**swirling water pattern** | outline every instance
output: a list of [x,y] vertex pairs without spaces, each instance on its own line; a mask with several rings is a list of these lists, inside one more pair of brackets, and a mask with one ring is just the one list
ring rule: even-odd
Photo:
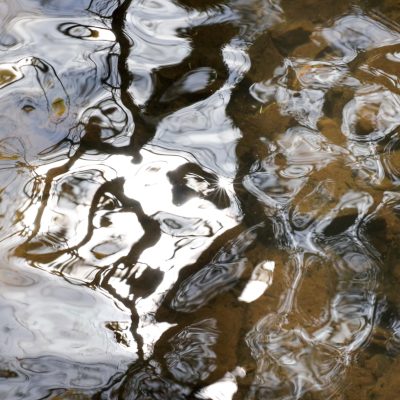
[[0,3],[0,241],[1,245],[0,294],[1,331],[0,392],[1,399],[286,399],[395,399],[400,391],[400,326],[399,267],[400,163],[399,159],[400,99],[400,6],[392,0],[325,1],[323,6],[317,0],[83,0],[7,0]]

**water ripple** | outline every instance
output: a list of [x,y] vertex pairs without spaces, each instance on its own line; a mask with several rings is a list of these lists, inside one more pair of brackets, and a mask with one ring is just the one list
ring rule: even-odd
[[33,399],[206,399],[210,400],[257,399],[395,398],[400,350],[399,269],[399,113],[399,15],[394,2],[327,1],[323,8],[316,0],[293,2],[274,0],[149,0],[81,1],[8,0],[0,4],[0,170],[1,322],[0,397]]

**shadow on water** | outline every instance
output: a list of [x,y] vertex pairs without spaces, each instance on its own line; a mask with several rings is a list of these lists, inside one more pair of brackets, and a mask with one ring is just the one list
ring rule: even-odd
[[0,367],[0,397],[6,399],[204,399],[215,400],[258,399],[395,399],[399,389],[400,337],[399,256],[396,244],[399,236],[399,116],[400,8],[394,1],[328,1],[248,0],[94,0],[88,1],[19,0],[0,3],[0,235],[2,266],[0,273],[1,352]]

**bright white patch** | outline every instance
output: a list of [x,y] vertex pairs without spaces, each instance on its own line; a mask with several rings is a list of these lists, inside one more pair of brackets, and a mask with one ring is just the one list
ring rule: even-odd
[[239,301],[244,301],[242,302],[250,303],[256,300],[263,295],[268,286],[265,282],[257,281],[252,281],[250,280],[247,284],[245,288],[243,290],[239,298]]
[[229,193],[233,192],[232,179],[226,177],[220,176],[218,179],[218,188],[225,190],[228,194]]
[[141,335],[143,339],[143,351],[145,359],[149,359],[153,353],[154,347],[157,342],[164,332],[165,332],[172,327],[176,326],[176,324],[172,324],[165,322],[159,322],[161,323],[154,322],[148,323],[150,324],[139,326],[137,329],[137,333]]
[[218,381],[200,390],[196,395],[197,399],[212,400],[232,400],[235,393],[237,392],[238,388],[236,380],[236,376],[243,377],[246,375],[246,371],[242,367],[237,367],[232,373],[230,372],[226,373],[224,377]]
[[272,283],[273,276],[273,272],[275,268],[275,263],[272,261],[266,261],[257,265],[254,270],[250,279],[243,290],[239,298],[239,301],[250,303],[256,300],[263,295],[268,288]]

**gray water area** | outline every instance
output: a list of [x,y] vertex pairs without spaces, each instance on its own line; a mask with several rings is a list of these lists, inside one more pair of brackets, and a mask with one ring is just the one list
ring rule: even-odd
[[306,0],[2,0],[0,6],[0,398],[6,400],[165,400],[267,400],[396,400],[400,392],[400,140],[400,3],[388,0],[327,1]]

